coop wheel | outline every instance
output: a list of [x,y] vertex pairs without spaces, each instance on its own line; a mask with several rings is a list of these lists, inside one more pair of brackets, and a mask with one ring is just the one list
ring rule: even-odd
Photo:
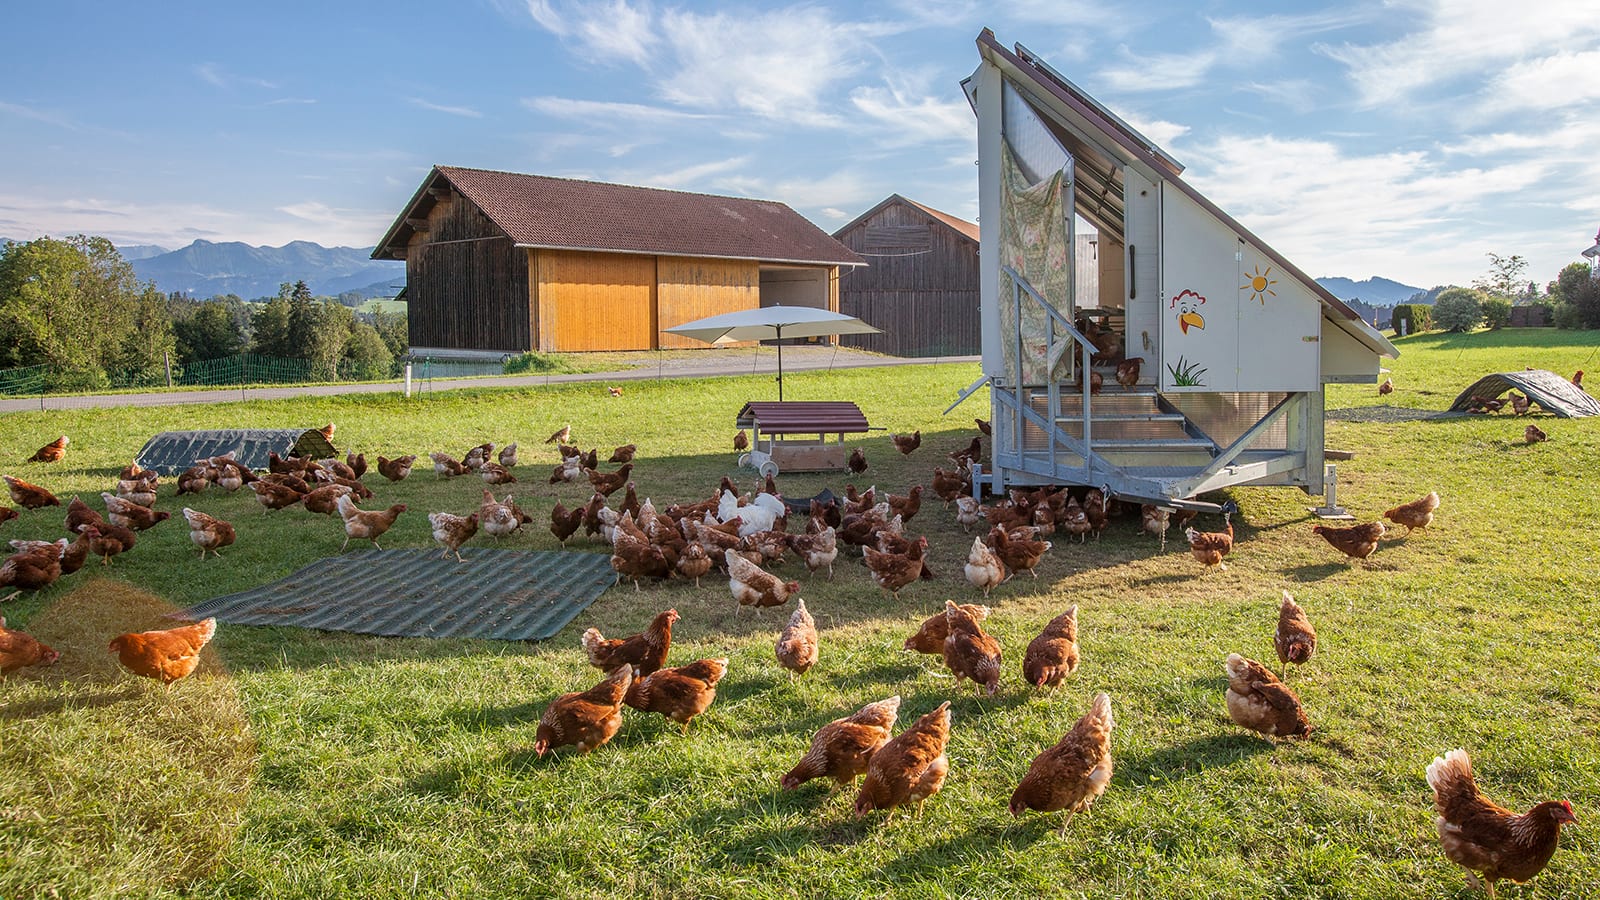
[[750,453],[743,453],[738,457],[737,466],[741,468],[750,464]]
[[779,469],[777,465],[769,460],[760,465],[757,471],[762,477],[776,477],[779,473]]

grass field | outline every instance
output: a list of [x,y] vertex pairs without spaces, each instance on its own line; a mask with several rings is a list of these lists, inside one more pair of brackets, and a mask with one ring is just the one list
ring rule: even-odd
[[[1163,553],[1127,519],[1085,546],[1058,541],[1038,572],[997,588],[988,627],[1006,649],[1000,694],[979,700],[931,658],[902,652],[901,640],[946,598],[973,599],[959,565],[971,540],[934,501],[912,523],[929,537],[939,578],[889,598],[842,556],[836,580],[800,579],[822,632],[822,663],[793,681],[771,655],[785,612],[736,614],[725,581],[613,589],[546,644],[372,638],[285,628],[221,627],[205,669],[169,690],[119,672],[102,648],[116,632],[164,626],[161,611],[277,579],[340,547],[340,523],[294,509],[266,517],[247,492],[187,501],[236,522],[240,540],[224,558],[199,561],[180,522],[161,523],[112,565],[6,604],[3,613],[64,651],[58,666],[11,676],[0,691],[0,897],[603,896],[670,897],[1141,897],[1450,898],[1479,896],[1439,850],[1422,768],[1445,749],[1467,747],[1487,793],[1518,810],[1550,797],[1571,800],[1579,820],[1542,876],[1502,897],[1600,897],[1600,700],[1593,675],[1600,586],[1594,518],[1600,443],[1593,421],[1538,418],[1551,441],[1525,447],[1522,421],[1509,416],[1329,423],[1329,445],[1358,454],[1340,465],[1340,501],[1362,520],[1435,488],[1444,499],[1433,528],[1407,538],[1392,532],[1366,566],[1351,565],[1310,531],[1306,496],[1289,489],[1239,489],[1238,542],[1227,571],[1202,575],[1177,534]],[[742,401],[772,394],[769,377],[636,383],[614,400],[597,384],[441,393],[419,402],[374,396],[5,416],[0,460],[20,460],[63,431],[74,439],[63,464],[17,463],[6,473],[92,499],[151,434],[168,429],[339,425],[336,444],[377,456],[518,440],[523,450],[521,494],[538,522],[512,546],[555,549],[545,525],[553,501],[580,502],[588,491],[543,483],[556,454],[539,441],[566,422],[582,447],[639,444],[639,493],[664,501],[701,499],[733,468],[731,419]],[[551,698],[599,680],[577,645],[583,627],[628,634],[668,605],[680,610],[671,663],[724,654],[732,659],[715,704],[690,730],[629,710],[618,738],[590,756],[532,754],[534,726]],[[776,784],[822,723],[894,693],[902,696],[901,725],[952,699],[951,777],[920,818],[851,817],[850,798],[815,783],[785,793]],[[925,433],[921,450],[902,458],[882,432],[861,440],[872,466],[858,482],[902,492],[969,439],[984,397],[939,417],[977,366],[950,365],[792,375],[791,399],[855,398],[877,426]],[[1328,406],[1439,410],[1482,374],[1536,366],[1567,374],[1595,358],[1593,332],[1512,331],[1402,339],[1390,397],[1367,385],[1334,388]],[[1318,730],[1309,740],[1275,746],[1230,724],[1223,701],[1222,661],[1232,650],[1267,660],[1281,589],[1304,604],[1320,635],[1317,658],[1290,676]],[[1010,817],[1005,803],[1031,758],[1063,733],[1101,689],[1114,698],[1116,774],[1106,795],[1059,837],[1057,816]],[[431,547],[425,512],[476,508],[482,484],[419,472],[397,486],[370,476],[378,504],[410,504],[383,546]],[[1018,673],[1023,649],[1046,620],[1079,603],[1083,668],[1053,694],[1026,690]],[[0,537],[59,537],[63,516],[50,508],[0,526]],[[785,493],[806,496],[841,477],[781,476]],[[177,513],[169,482],[157,506]]]

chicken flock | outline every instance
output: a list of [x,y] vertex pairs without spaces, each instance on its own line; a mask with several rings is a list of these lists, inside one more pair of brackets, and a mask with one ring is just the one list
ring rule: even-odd
[[[827,656],[801,582],[769,571],[793,557],[811,578],[833,580],[841,563],[862,564],[879,590],[895,600],[922,581],[938,581],[946,569],[909,525],[927,518],[923,500],[942,503],[956,526],[975,534],[960,575],[983,600],[1021,573],[1037,580],[1037,569],[1057,546],[1095,541],[1121,518],[1164,544],[1173,525],[1182,530],[1200,574],[1224,569],[1236,542],[1233,501],[1221,505],[1221,530],[1200,531],[1196,503],[1161,506],[1122,502],[1107,487],[1017,489],[987,505],[975,500],[969,468],[982,457],[981,436],[949,454],[928,481],[899,494],[848,484],[843,498],[796,503],[785,499],[772,476],[747,493],[727,477],[702,500],[657,508],[634,481],[637,446],[617,446],[602,469],[598,449],[580,450],[565,425],[545,440],[560,454],[547,483],[587,485],[588,500],[569,507],[557,498],[547,528],[562,547],[580,536],[606,545],[616,578],[642,593],[644,584],[725,577],[735,616],[743,607],[789,609],[774,635],[773,656],[792,678],[803,678]],[[678,611],[667,608],[641,633],[611,640],[590,627],[579,641],[586,661],[604,674],[591,688],[557,696],[539,719],[533,747],[539,756],[565,746],[587,754],[605,745],[624,727],[623,707],[664,716],[684,731],[712,706],[731,661],[722,656],[667,665]],[[847,788],[860,779],[855,815],[920,805],[937,794],[952,771],[946,747],[956,723],[948,699],[898,731],[901,696],[871,700],[820,728],[777,784],[787,791],[819,778]],[[251,489],[265,517],[296,506],[341,520],[345,549],[351,541],[377,543],[408,510],[403,502],[381,507],[361,479],[368,474],[365,455],[350,453],[341,461],[272,457],[261,474],[228,455],[199,460],[174,480],[176,496]],[[1492,895],[1496,878],[1531,878],[1551,859],[1561,826],[1576,821],[1569,804],[1545,803],[1518,817],[1478,795],[1466,751],[1454,749],[1428,767],[1426,780],[1435,790],[1439,836],[1448,857],[1484,878]],[[162,479],[132,464],[102,496],[104,516],[76,496],[64,503],[69,539],[10,542],[14,553],[0,565],[0,588],[39,591],[98,556],[101,566],[137,546],[138,535],[171,517],[155,505]],[[1233,722],[1272,740],[1306,738],[1315,730],[1310,715],[1286,680],[1289,665],[1310,665],[1317,650],[1317,633],[1306,610],[1284,591],[1273,640],[1280,672],[1237,652],[1223,660],[1224,704]],[[1063,812],[1062,828],[1106,792],[1112,781],[1112,697],[1100,691],[1056,744],[1040,749],[1009,800],[1010,813]],[[484,442],[458,455],[438,450],[428,455],[436,480],[477,474],[483,485],[475,510],[427,513],[431,534],[445,557],[461,561],[463,545],[510,540],[535,520],[515,502],[519,447]],[[906,650],[936,656],[954,679],[989,697],[1002,690],[1006,658],[1000,642],[983,627],[992,607],[946,598],[903,643]],[[119,635],[107,647],[129,671],[169,685],[193,672],[217,625],[211,619],[171,629]],[[1079,641],[1079,606],[1073,605],[1049,621],[1019,657],[1023,685],[1045,692],[1086,671]],[[0,619],[0,674],[53,664],[60,654]],[[1344,527],[1316,524],[1311,531],[1351,560],[1367,560],[1389,533],[1382,521]],[[236,525],[188,506],[180,508],[200,560],[220,556],[239,539]],[[1408,535],[1432,525],[1440,496],[1433,492],[1382,513]],[[45,488],[4,475],[13,502],[31,514],[63,502]],[[417,455],[377,456],[374,472],[390,483],[410,478]],[[921,431],[891,436],[895,449],[909,457],[923,446]],[[40,450],[33,461],[59,460],[69,442],[65,435]],[[849,466],[856,475],[868,470],[866,455],[857,448]],[[0,507],[0,524],[19,513]]]

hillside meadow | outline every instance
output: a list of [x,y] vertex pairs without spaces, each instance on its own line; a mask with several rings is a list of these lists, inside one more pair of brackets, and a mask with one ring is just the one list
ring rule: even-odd
[[[1471,751],[1485,792],[1517,810],[1549,798],[1570,799],[1579,819],[1542,875],[1502,897],[1600,897],[1600,700],[1593,681],[1600,584],[1595,517],[1600,451],[1595,422],[1537,417],[1551,441],[1525,446],[1522,419],[1503,415],[1429,418],[1479,375],[1534,366],[1568,374],[1596,359],[1593,333],[1512,330],[1403,338],[1389,397],[1366,385],[1331,390],[1328,444],[1357,455],[1339,464],[1341,502],[1362,521],[1434,489],[1444,498],[1433,528],[1408,536],[1392,531],[1366,565],[1350,563],[1310,531],[1312,499],[1292,489],[1236,489],[1238,541],[1226,572],[1203,573],[1176,532],[1163,553],[1133,518],[1116,520],[1100,541],[1056,543],[1037,571],[996,589],[987,627],[1002,643],[1007,664],[998,695],[979,699],[932,658],[902,651],[902,640],[947,599],[977,599],[960,572],[970,537],[932,500],[910,527],[929,536],[936,577],[890,598],[842,554],[834,581],[794,574],[821,630],[822,662],[798,680],[777,665],[771,646],[788,610],[737,613],[725,580],[612,588],[556,638],[542,643],[377,638],[293,629],[222,625],[201,672],[167,690],[118,670],[104,643],[117,632],[167,626],[163,612],[278,579],[340,548],[340,523],[296,509],[265,515],[248,492],[176,499],[166,482],[157,506],[175,513],[126,554],[5,605],[0,613],[64,652],[56,667],[26,670],[0,683],[0,897],[1014,897],[1468,898],[1481,895],[1439,850],[1423,767],[1454,746]],[[706,497],[725,473],[750,486],[730,447],[738,406],[774,394],[770,377],[630,383],[620,399],[598,384],[440,392],[418,399],[373,395],[184,407],[11,414],[0,425],[0,471],[93,501],[150,435],[169,429],[338,426],[337,446],[386,456],[519,442],[517,498],[537,521],[503,547],[557,550],[545,526],[554,501],[583,502],[588,490],[544,483],[557,454],[541,441],[565,423],[583,448],[638,443],[638,491],[658,504]],[[630,634],[667,606],[679,610],[670,664],[723,655],[732,660],[714,706],[689,729],[629,710],[618,738],[590,756],[533,754],[535,723],[552,698],[600,680],[577,644],[584,627]],[[822,723],[898,693],[902,725],[952,700],[951,777],[919,817],[851,816],[852,795],[815,782],[786,793],[776,784]],[[855,399],[880,431],[859,439],[872,467],[854,482],[902,493],[970,439],[984,396],[940,416],[978,367],[956,364],[791,375],[790,399]],[[1308,740],[1273,745],[1227,720],[1222,663],[1229,651],[1269,660],[1279,595],[1286,588],[1305,606],[1321,638],[1314,661],[1289,675],[1317,730]],[[1058,836],[1059,814],[1011,818],[1005,804],[1032,757],[1061,736],[1102,689],[1114,699],[1116,775],[1103,798]],[[432,549],[425,512],[476,509],[483,486],[475,478],[439,481],[422,465],[405,483],[368,476],[378,504],[410,505],[382,546]],[[1083,667],[1053,693],[1026,689],[1019,674],[1022,651],[1046,620],[1078,603]],[[185,503],[235,522],[240,540],[219,559],[198,560],[176,511]],[[0,524],[0,537],[53,539],[64,534],[58,508]],[[791,497],[844,487],[843,476],[779,476]],[[63,463],[16,463],[62,432],[74,439]],[[918,428],[923,447],[903,458],[887,434]],[[579,538],[567,552],[602,552]]]

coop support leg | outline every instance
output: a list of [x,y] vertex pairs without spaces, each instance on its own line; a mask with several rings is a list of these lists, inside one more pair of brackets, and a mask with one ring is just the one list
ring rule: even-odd
[[1319,518],[1334,519],[1348,519],[1352,518],[1348,512],[1337,503],[1337,479],[1336,464],[1326,463],[1324,478],[1324,504],[1320,507],[1314,508],[1310,511]]

